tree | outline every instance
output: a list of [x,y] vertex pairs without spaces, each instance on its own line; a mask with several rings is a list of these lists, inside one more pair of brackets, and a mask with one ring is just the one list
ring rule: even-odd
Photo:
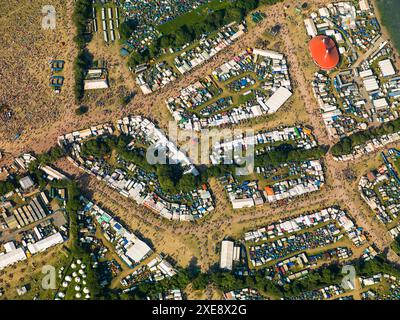
[[193,174],[183,174],[177,185],[178,189],[183,192],[189,192],[195,189],[196,185],[196,183],[195,178]]
[[129,20],[126,20],[120,24],[120,28],[119,30],[121,38],[121,41],[124,42],[130,38],[130,37],[137,27],[138,24],[137,21],[132,19],[127,19]]
[[190,30],[187,26],[188,25],[184,25],[180,27],[175,34],[175,38],[174,45],[178,47],[180,47],[186,44],[187,43],[191,42],[194,38]]
[[121,97],[119,101],[119,102],[121,106],[125,106],[128,105],[131,100],[131,95],[126,95],[122,97]]
[[201,273],[193,280],[192,285],[193,289],[196,290],[204,290],[207,286],[209,283],[209,276],[206,274]]
[[170,164],[168,165],[158,165],[157,168],[157,174],[158,180],[162,189],[166,192],[169,193],[174,193],[178,192],[179,188],[177,188],[177,186],[183,174],[183,170],[181,166],[176,164]]
[[0,181],[0,196],[6,194],[14,189],[14,185],[9,181]]
[[86,106],[82,105],[75,110],[75,114],[79,116],[84,114],[88,112],[89,108]]
[[74,72],[75,82],[74,91],[76,100],[79,101],[83,98],[84,94],[84,85],[85,71],[88,67],[90,65],[91,61],[90,54],[89,56],[88,51],[81,49],[83,50],[80,50],[74,62]]
[[74,6],[73,19],[77,32],[76,37],[75,35],[74,40],[79,49],[83,49],[86,43],[85,35],[87,22],[91,15],[92,9],[92,0],[77,0]]
[[234,2],[234,6],[237,8],[241,8],[246,12],[250,11],[254,9],[259,5],[259,1],[257,0],[239,0]]
[[225,19],[225,23],[228,23],[233,21],[240,22],[242,19],[243,21],[245,11],[238,8],[234,8],[227,10],[227,11],[224,18]]
[[373,127],[361,132],[357,132],[349,136],[342,139],[336,144],[331,148],[331,153],[335,156],[350,154],[355,146],[361,145],[374,138],[400,131],[400,119],[396,119],[391,121],[384,124],[379,127]]
[[95,139],[88,140],[83,143],[81,153],[83,157],[88,157],[92,156],[96,158],[102,158],[107,155],[111,152],[111,148],[110,145],[111,141],[109,140],[107,141],[100,137],[99,137]]
[[399,236],[392,242],[391,246],[392,250],[399,256],[400,256],[400,236]]

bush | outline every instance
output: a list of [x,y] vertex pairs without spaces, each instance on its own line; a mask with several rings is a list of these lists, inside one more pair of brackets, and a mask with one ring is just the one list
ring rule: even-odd
[[112,143],[113,143],[111,139],[100,137],[98,137],[98,138],[85,141],[82,146],[81,152],[82,156],[87,158],[88,157],[92,156],[99,159],[104,157],[110,154],[113,146]]
[[121,97],[119,102],[121,106],[125,106],[129,104],[129,103],[132,99],[132,95],[130,94],[128,95],[124,95],[126,96]]
[[79,107],[75,110],[75,114],[79,116],[84,114],[88,112],[89,108],[87,106],[83,106],[83,105]]
[[4,195],[13,190],[14,190],[14,185],[9,181],[0,181],[0,196]]

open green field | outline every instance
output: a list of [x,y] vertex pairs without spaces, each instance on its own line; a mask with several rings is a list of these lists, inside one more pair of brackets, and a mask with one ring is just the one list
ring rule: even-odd
[[383,24],[388,30],[398,52],[400,54],[400,34],[398,31],[400,28],[400,21],[399,17],[400,7],[400,0],[377,0],[378,9],[380,10],[381,20]]
[[229,6],[230,2],[225,0],[213,0],[208,3],[200,6],[196,9],[178,17],[162,25],[158,26],[158,30],[164,34],[168,34],[176,30],[183,25],[189,25],[203,21],[207,16],[211,12],[216,10],[223,9]]

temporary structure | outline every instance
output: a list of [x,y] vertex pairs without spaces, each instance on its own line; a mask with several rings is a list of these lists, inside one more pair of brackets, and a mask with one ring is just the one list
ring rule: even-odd
[[325,70],[329,70],[333,69],[338,65],[339,61],[339,53],[336,45],[334,41],[329,37],[322,35],[318,35],[312,39],[309,43],[309,49],[311,53],[312,57],[314,61],[321,69]]

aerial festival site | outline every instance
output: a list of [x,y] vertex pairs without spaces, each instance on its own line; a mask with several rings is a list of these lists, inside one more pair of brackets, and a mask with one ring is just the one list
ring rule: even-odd
[[[152,318],[234,317],[238,319],[255,318],[257,313],[276,308],[296,315],[301,307],[308,313],[314,306],[326,314],[325,304],[342,304],[337,310],[369,312],[374,300],[400,300],[400,80],[399,0],[47,0],[13,0],[1,2],[0,25],[0,180],[0,307],[14,309],[23,301],[31,301],[31,306],[66,308],[65,312],[89,311],[85,304],[99,304],[96,310],[121,310],[124,303]],[[363,307],[352,307],[358,299]]]

